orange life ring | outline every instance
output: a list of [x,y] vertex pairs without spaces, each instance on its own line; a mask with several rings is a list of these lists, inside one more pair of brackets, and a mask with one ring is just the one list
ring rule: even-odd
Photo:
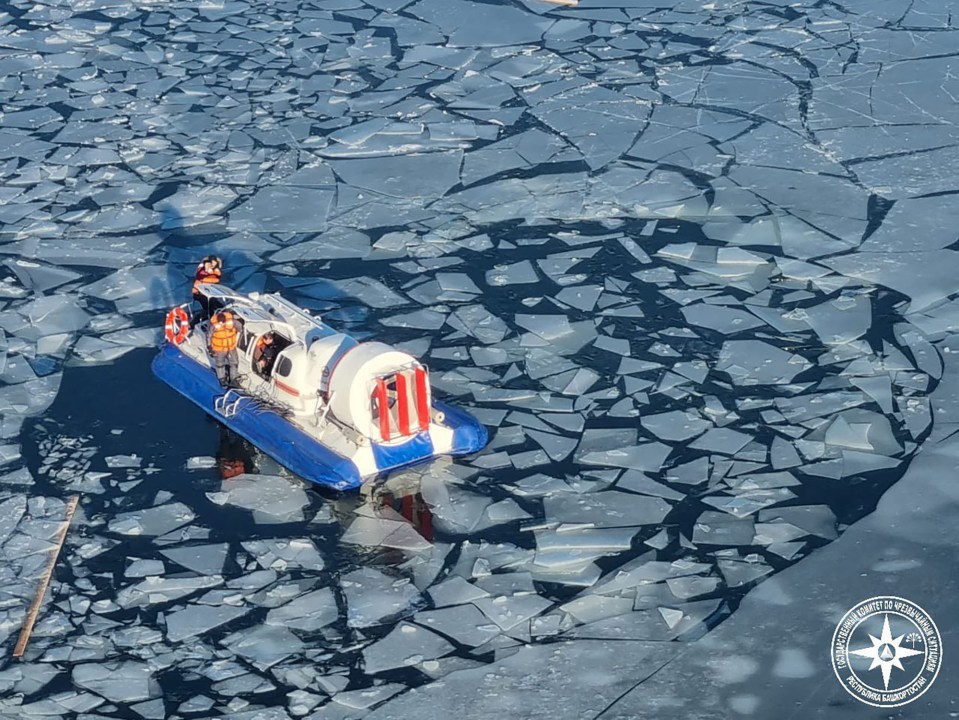
[[174,345],[179,345],[186,339],[190,332],[189,317],[186,311],[182,306],[178,306],[170,311],[166,317],[165,330],[165,334],[166,340]]

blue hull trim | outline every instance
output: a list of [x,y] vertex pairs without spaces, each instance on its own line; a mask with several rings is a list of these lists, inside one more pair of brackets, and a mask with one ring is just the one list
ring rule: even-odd
[[441,401],[434,401],[433,405],[445,415],[444,424],[452,428],[454,432],[452,455],[464,455],[477,452],[487,445],[488,434],[485,426],[468,413],[458,408]]
[[229,428],[249,441],[293,472],[311,482],[339,490],[348,490],[361,486],[363,479],[353,463],[315,440],[275,413],[258,407],[249,397],[242,399],[235,415],[228,419],[215,411],[214,401],[225,393],[217,381],[214,372],[196,362],[168,343],[153,360],[152,369],[155,375]]
[[411,465],[434,457],[433,445],[428,433],[419,433],[408,441],[396,446],[373,444],[372,448],[373,454],[377,467],[383,470],[391,469]]
[[[213,371],[189,358],[173,345],[165,344],[152,363],[152,370],[157,377],[216,419],[272,457],[294,473],[313,483],[338,490],[355,489],[363,483],[363,478],[352,462],[314,439],[277,414],[258,406],[251,398],[243,397],[234,416],[227,418],[215,411],[214,401],[224,393]],[[445,424],[454,430],[452,455],[462,455],[480,451],[488,441],[486,428],[466,412],[437,400],[433,405],[445,414]],[[425,461],[435,456],[428,433],[421,433],[404,444],[394,447],[373,445],[374,458],[381,472]]]

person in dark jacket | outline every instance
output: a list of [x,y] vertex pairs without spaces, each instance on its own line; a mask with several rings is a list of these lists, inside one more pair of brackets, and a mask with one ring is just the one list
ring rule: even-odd
[[258,341],[254,352],[253,359],[256,370],[261,375],[265,377],[269,375],[276,357],[278,349],[272,332],[266,332]]

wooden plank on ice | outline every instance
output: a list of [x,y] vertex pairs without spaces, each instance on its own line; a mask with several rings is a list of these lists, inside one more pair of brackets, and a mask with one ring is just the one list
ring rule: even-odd
[[13,657],[22,658],[38,615],[58,558],[63,546],[79,500],[79,496],[72,496],[67,502],[65,517],[56,537],[55,546],[51,551],[33,601],[29,609],[17,643],[13,652]]

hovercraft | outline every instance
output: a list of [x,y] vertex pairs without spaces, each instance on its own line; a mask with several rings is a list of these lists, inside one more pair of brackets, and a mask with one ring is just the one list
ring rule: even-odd
[[[154,375],[296,474],[312,482],[340,490],[351,489],[382,473],[428,460],[439,455],[462,455],[476,452],[486,445],[487,431],[472,415],[432,397],[427,368],[413,356],[380,342],[361,342],[328,326],[318,318],[275,294],[243,294],[222,285],[211,284],[198,287],[211,317],[219,311],[231,312],[237,327],[238,377],[234,387],[221,388],[207,352],[210,320],[194,322],[190,304],[175,308],[167,315],[166,340],[152,364]],[[253,359],[259,339],[269,332],[276,347],[270,363],[264,367]]]

